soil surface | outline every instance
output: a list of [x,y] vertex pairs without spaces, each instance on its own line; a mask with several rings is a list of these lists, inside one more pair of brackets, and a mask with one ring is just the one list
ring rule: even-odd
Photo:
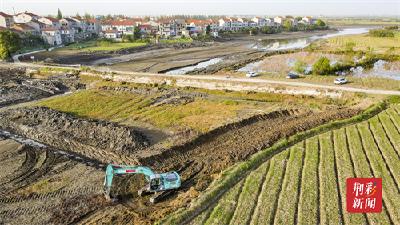
[[46,108],[42,107],[34,107],[32,108],[20,108],[8,110],[0,113],[0,128],[33,139],[40,141],[49,145],[54,146],[67,151],[73,151],[86,157],[98,160],[106,163],[110,163],[117,159],[119,163],[128,163],[123,160],[125,156],[131,160],[135,160],[132,156],[137,151],[143,149],[149,145],[148,140],[140,133],[135,130],[128,127],[124,127],[110,122],[90,120],[77,118],[70,115]]
[[[45,143],[55,149],[62,149],[87,160],[93,159],[102,164],[109,163],[111,159],[126,164],[142,164],[150,167],[158,172],[165,172],[171,170],[178,170],[183,180],[182,186],[179,190],[165,197],[163,201],[154,205],[149,203],[149,197],[138,197],[136,192],[144,183],[144,178],[138,175],[116,178],[112,192],[118,198],[117,205],[108,205],[95,196],[89,200],[85,200],[85,206],[80,205],[76,199],[70,197],[64,200],[57,199],[62,206],[55,213],[56,217],[49,216],[49,220],[53,222],[62,221],[80,222],[84,224],[91,223],[150,224],[179,208],[185,206],[202,191],[206,189],[212,180],[216,178],[221,171],[234,164],[247,158],[252,154],[269,146],[281,138],[289,136],[335,119],[349,118],[360,111],[356,109],[334,109],[324,112],[317,113],[306,110],[279,110],[267,114],[255,116],[211,131],[181,145],[163,149],[155,146],[145,148],[144,141],[134,131],[128,132],[129,128],[121,127],[108,123],[81,119],[45,108],[13,109],[2,113],[0,123],[3,128],[32,139]],[[135,157],[125,155],[127,143],[132,143],[143,148],[135,151]],[[83,215],[71,215],[71,209],[80,209]],[[80,178],[75,178],[84,183],[88,183]],[[5,182],[6,186],[15,186]],[[115,146],[110,146],[110,141]],[[103,142],[99,139],[108,140]],[[101,182],[101,178],[96,182]]]
[[31,72],[25,68],[15,68],[11,69],[3,67],[0,67],[0,108],[8,105],[30,101],[52,96],[74,90],[80,89],[85,87],[85,85],[79,83],[77,75],[69,75],[65,74],[51,76],[46,79],[37,79],[31,78]]
[[[98,208],[103,207],[108,204],[101,200],[99,204],[94,205],[92,201],[98,201],[98,197],[102,192],[102,180],[104,173],[101,169],[77,160],[73,157],[68,156],[49,148],[45,148],[20,144],[10,139],[3,137],[0,143],[0,160],[2,171],[0,174],[0,224],[65,224],[73,219],[66,220],[66,216],[60,220],[54,218],[61,218],[59,209],[77,209],[68,217],[82,217],[92,212]],[[73,200],[75,208],[70,207]],[[86,210],[77,210],[82,208]]]

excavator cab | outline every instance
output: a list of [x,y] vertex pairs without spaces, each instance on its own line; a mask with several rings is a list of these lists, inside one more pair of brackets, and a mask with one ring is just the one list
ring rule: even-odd
[[163,189],[163,182],[162,178],[159,174],[155,174],[157,175],[150,176],[150,190],[148,191],[153,191],[155,192]]

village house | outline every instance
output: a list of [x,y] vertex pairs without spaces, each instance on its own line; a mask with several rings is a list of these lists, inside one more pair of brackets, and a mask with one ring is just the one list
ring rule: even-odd
[[13,16],[7,14],[3,12],[0,12],[0,27],[4,27],[8,28],[13,27],[11,26],[15,23],[14,22]]
[[220,30],[222,30],[226,31],[231,30],[231,23],[232,21],[228,18],[223,18],[219,19],[219,24]]
[[67,43],[71,43],[75,42],[75,30],[71,28],[65,27],[61,27],[59,30],[60,32],[62,43],[67,44]]
[[102,24],[101,25],[101,29],[102,31],[115,30],[121,33],[122,34],[133,34],[135,26],[137,26],[141,24],[141,21],[137,20],[129,19],[125,19],[123,20],[114,20],[105,22]]
[[96,19],[87,19],[86,22],[86,31],[92,34],[93,35],[98,35],[101,30],[101,27],[99,21]]
[[24,23],[14,23],[12,27],[11,28],[16,31],[17,31],[22,34],[27,35],[27,34],[34,35],[40,35],[40,32],[35,29],[35,28],[28,25]]
[[280,25],[283,25],[285,18],[281,16],[276,16],[278,17],[274,17],[274,22]]
[[41,17],[37,15],[32,13],[26,12],[22,13],[20,13],[15,15],[14,18],[14,22],[17,23],[27,23],[33,20],[37,20]]
[[311,25],[316,23],[316,19],[313,18],[309,16],[304,16],[306,17],[303,17],[301,21],[306,24],[307,24]]
[[61,27],[72,28],[77,28],[78,26],[77,22],[71,18],[70,18],[66,17],[68,18],[63,18],[59,20],[59,22],[61,26]]
[[108,30],[105,30],[101,32],[101,36],[108,39],[118,39],[122,37],[122,33],[116,30],[111,30],[112,29]]
[[52,27],[58,29],[61,27],[59,20],[55,18],[49,17],[42,17],[38,19],[38,21],[43,23],[46,24],[46,27]]
[[258,17],[254,17],[250,20],[255,23],[256,23],[258,27],[262,27],[266,26],[266,22],[265,18]]
[[31,20],[33,21],[30,21],[26,23],[25,24],[34,28],[38,33],[40,35],[42,28],[43,30],[46,26],[47,25],[43,23],[36,20]]
[[151,24],[147,23],[146,24],[142,24],[138,26],[140,30],[141,36],[143,37],[147,37],[156,35],[157,31],[157,26],[152,26]]
[[162,37],[167,37],[176,36],[177,34],[177,26],[175,22],[175,20],[171,19],[161,19],[163,20],[158,20],[157,23],[159,24],[158,29],[158,34]]
[[53,27],[47,27],[42,30],[42,38],[50,45],[54,46],[61,45],[62,43],[62,39],[60,30]]

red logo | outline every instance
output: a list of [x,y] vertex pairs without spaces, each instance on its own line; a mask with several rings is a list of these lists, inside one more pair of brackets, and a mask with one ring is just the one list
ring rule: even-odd
[[382,211],[382,178],[348,178],[346,181],[346,204],[347,212],[352,213],[378,213]]

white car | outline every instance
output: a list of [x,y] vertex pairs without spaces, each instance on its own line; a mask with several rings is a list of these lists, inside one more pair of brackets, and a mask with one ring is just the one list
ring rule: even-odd
[[258,76],[258,73],[254,72],[248,72],[246,75],[246,77],[250,77],[249,78]]
[[334,84],[339,84],[337,85],[346,84],[348,82],[346,78],[342,77],[338,78],[337,77],[334,81]]

